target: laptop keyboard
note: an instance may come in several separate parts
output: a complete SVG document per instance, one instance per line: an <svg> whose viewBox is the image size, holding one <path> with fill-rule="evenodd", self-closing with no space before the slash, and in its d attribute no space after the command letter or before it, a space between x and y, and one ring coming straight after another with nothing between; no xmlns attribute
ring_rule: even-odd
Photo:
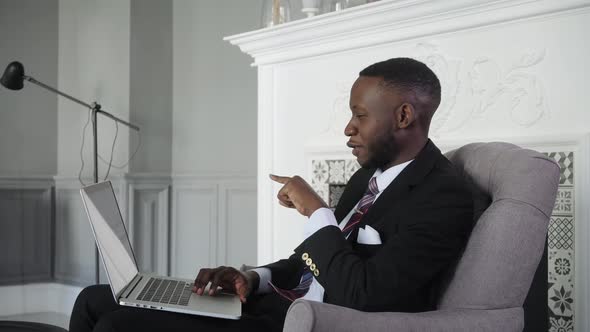
<svg viewBox="0 0 590 332"><path fill-rule="evenodd" d="M188 304L192 291L191 292L192 285L189 283L173 280L154 278L152 276L137 298L137 300L148 301L167 304L172 304L186 306Z"/></svg>

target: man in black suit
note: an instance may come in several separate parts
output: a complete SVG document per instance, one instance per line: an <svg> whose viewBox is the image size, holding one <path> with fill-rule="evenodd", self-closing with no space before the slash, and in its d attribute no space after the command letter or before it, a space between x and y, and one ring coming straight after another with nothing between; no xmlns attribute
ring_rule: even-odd
<svg viewBox="0 0 590 332"><path fill-rule="evenodd" d="M446 271L458 258L472 228L473 209L470 191L450 163L427 137L431 119L440 102L440 84L435 74L423 63L407 58L395 58L366 67L361 73L351 89L350 105L352 116L344 132L349 138L348 145L362 167L349 181L334 213L302 178L270 175L272 179L284 185L277 195L281 205L294 208L309 219L305 225L305 238L290 258L244 272L228 267L200 270L193 290L200 296L210 282L212 289L222 288L237 293L245 304L243 320L230 321L160 312L147 313L140 309L118 307L104 286L88 287L78 299L72 316L71 331L93 330L108 331L132 327L152 331L161 329L254 330L281 330L287 309L292 300L301 296L310 300L321 301L365 311L395 311L414 312L434 309L441 279Z"/></svg>

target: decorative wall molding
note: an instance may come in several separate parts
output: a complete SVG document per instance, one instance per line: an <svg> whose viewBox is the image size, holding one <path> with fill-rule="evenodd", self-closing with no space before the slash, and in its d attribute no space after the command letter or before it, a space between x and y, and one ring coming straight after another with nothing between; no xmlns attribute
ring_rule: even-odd
<svg viewBox="0 0 590 332"><path fill-rule="evenodd" d="M220 183L218 192L219 206L217 262L220 265L227 265L238 267L243 264L252 265L256 265L257 241L257 229L252 227L252 225L257 225L256 200L256 182L254 177L240 181L232 181Z"/></svg>
<svg viewBox="0 0 590 332"><path fill-rule="evenodd" d="M96 250L94 238L81 198L79 191L82 185L76 176L54 176L56 197L55 240L55 279L66 284L79 285L89 285L95 283L95 268ZM124 176L117 176L110 179L127 227L129 226L126 218L128 205L126 180ZM101 261L99 265L100 282L108 282ZM83 179L84 184L91 184L93 180Z"/></svg>
<svg viewBox="0 0 590 332"><path fill-rule="evenodd" d="M441 102L434 116L430 129L430 133L437 133L448 123L452 113L456 111L455 105L462 88L466 88L462 85L461 72L462 66L465 61L456 55L445 54L436 43L428 42L418 42L415 46L412 52L418 60L423 62L433 70L439 78L440 82L444 82L441 86Z"/></svg>
<svg viewBox="0 0 590 332"><path fill-rule="evenodd" d="M132 174L126 176L128 211L127 219L129 223L129 235L140 271L147 272L152 272L165 275L169 274L169 266L168 257L169 253L170 201L171 176L167 175L145 174Z"/></svg>
<svg viewBox="0 0 590 332"><path fill-rule="evenodd" d="M37 176L33 177L16 177L2 176L0 180L0 227L2 231L0 235L0 264L2 268L0 274L0 284L16 284L26 282L50 281L52 277L53 236L54 196L52 177Z"/></svg>
<svg viewBox="0 0 590 332"><path fill-rule="evenodd" d="M254 61L253 65L267 65L329 54L427 36L445 34L518 20L534 19L557 15L564 15L590 9L590 2L586 0L564 0L560 1L546 0L531 1L527 0L506 1L502 0L458 0L454 1L434 0L383 0L373 3L356 7L340 12L331 13L268 28L227 37L225 39L253 57Z"/></svg>
<svg viewBox="0 0 590 332"><path fill-rule="evenodd" d="M482 54L477 55L474 59L465 59L459 54L444 54L435 43L419 42L410 54L415 54L415 58L427 64L437 75L442 83L442 99L431 123L430 134L434 137L440 137L447 133L455 132L465 127L474 119L482 119L489 113L500 113L515 124L522 127L531 127L548 114L544 85L535 67L545 59L546 49L528 49L514 55L510 54L501 59Z"/></svg>
<svg viewBox="0 0 590 332"><path fill-rule="evenodd" d="M250 251L253 257L256 251L255 229L244 229L243 236L252 238L252 248L232 248L232 231L239 227L242 218L255 218L256 183L254 176L226 175L180 175L172 177L172 214L170 232L170 260L171 274L178 277L194 278L199 267L208 267L220 265L236 265L247 262L237 262L244 251ZM244 206L240 206L239 200L251 201ZM241 197L239 199L236 206L236 197Z"/></svg>
<svg viewBox="0 0 590 332"><path fill-rule="evenodd" d="M0 176L0 189L44 189L53 187L54 181L52 175L21 176L15 176Z"/></svg>
<svg viewBox="0 0 590 332"><path fill-rule="evenodd" d="M535 74L528 72L529 68L542 62L546 54L545 50L524 52L514 64L505 69L493 59L483 56L476 60L469 72L472 82L472 92L474 99L482 100L475 110L475 114L479 116L493 108L496 104L504 102L510 112L510 119L517 124L527 127L537 122L546 112L544 97L543 85ZM493 77L483 77L486 73Z"/></svg>
<svg viewBox="0 0 590 332"><path fill-rule="evenodd" d="M140 270L194 278L194 273L198 267L225 265L239 266L243 263L255 264L257 231L249 226L256 217L256 176L251 174L183 174L171 176L164 174L127 174L111 179L129 234ZM55 261L50 260L50 247L42 251L47 257L30 256L35 266L45 261L48 269L42 277L30 273L13 280L0 275L0 283L18 283L45 280L53 280L64 284L84 286L94 283L94 263L95 251L94 240L79 193L81 185L76 177L58 176L52 177L30 177L26 178L0 177L0 205L6 192L10 194L18 193L20 199L30 200L25 193L34 194L30 199L37 200L39 194L49 209L55 205L55 224L50 233L47 229L51 224L49 219L45 228L39 228L48 245L55 241ZM37 285L20 285L9 288L0 286L0 312L7 315L56 310L51 306L68 294L74 294L69 289L77 290L62 312L69 315L75 297L80 289L76 287L53 283ZM4 310L8 304L4 305L5 294L13 294L18 302L9 310ZM38 304L30 304L31 290L42 292ZM101 263L101 282L107 282ZM46 216L54 215L43 209L37 213ZM45 301L45 294L49 294L57 300ZM44 219L38 216L30 219L36 223ZM51 263L54 265L54 280L50 272ZM21 267L14 267L17 272Z"/></svg>
<svg viewBox="0 0 590 332"><path fill-rule="evenodd" d="M129 174L113 177L111 181L131 240L140 270L162 274L188 273L198 266L210 266L220 264L230 264L255 263L252 258L256 252L256 229L244 229L244 218L251 220L256 219L256 187L255 176L250 174L181 174L172 176L165 174L151 174ZM65 176L56 176L52 178L34 177L21 178L9 177L0 177L0 204L4 196L7 200L18 192L18 199L35 200L41 195L49 212L39 209L40 216L28 219L37 223L48 215L47 226L37 228L46 239L44 243L48 246L54 243L56 248L49 247L39 251L47 256L43 259L29 254L31 259L35 259L34 266L41 266L40 262L46 262L46 270L42 276L30 273L18 273L13 280L6 276L0 276L0 283L47 280L52 280L51 265L55 280L68 284L85 285L94 284L95 254L94 240L78 190L82 187L77 177ZM238 248L234 245L241 234L251 239L251 247ZM21 271L23 265L18 258L14 271ZM108 281L100 264L101 282ZM197 253L192 255L183 248L193 249ZM55 203L55 224L51 220ZM84 178L85 183L91 182Z"/></svg>
<svg viewBox="0 0 590 332"><path fill-rule="evenodd" d="M466 59L459 53L443 52L436 43L422 41L409 48L409 54L428 65L437 75L442 84L441 102L432 120L430 128L430 136L437 138L463 129L475 120L483 119L491 113L502 114L503 118L523 128L531 127L549 115L543 80L539 76L536 67L544 61L546 54L546 49L535 49L525 50L515 56L508 54L503 60L481 54L472 59ZM308 144L329 146L342 143L342 133L350 118L349 100L351 87L355 81L336 82L338 94L334 98L326 128L320 131L318 135L308 140Z"/></svg>
<svg viewBox="0 0 590 332"><path fill-rule="evenodd" d="M136 255L139 267L145 271L168 274L168 257L169 199L169 188L172 180L168 174L143 173L141 174L126 174L110 177L113 188ZM57 280L70 284L81 285L86 285L94 283L94 263L95 251L94 240L80 196L79 190L82 186L77 177L65 176L55 176L56 196L56 247L55 276ZM102 283L107 281L102 264L100 264L100 277ZM83 183L91 183L90 179L83 179ZM76 252L72 248L79 248Z"/></svg>

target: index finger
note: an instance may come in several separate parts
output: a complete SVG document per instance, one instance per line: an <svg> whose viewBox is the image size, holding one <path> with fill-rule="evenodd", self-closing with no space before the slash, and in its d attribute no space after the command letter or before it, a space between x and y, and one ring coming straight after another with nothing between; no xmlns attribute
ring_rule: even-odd
<svg viewBox="0 0 590 332"><path fill-rule="evenodd" d="M203 292L205 287L209 282L214 271L213 269L205 269L205 268L200 270L195 280L193 289L198 295L202 295Z"/></svg>
<svg viewBox="0 0 590 332"><path fill-rule="evenodd" d="M279 176L271 174L269 174L270 178L274 181L282 184L286 184L291 178L289 177Z"/></svg>

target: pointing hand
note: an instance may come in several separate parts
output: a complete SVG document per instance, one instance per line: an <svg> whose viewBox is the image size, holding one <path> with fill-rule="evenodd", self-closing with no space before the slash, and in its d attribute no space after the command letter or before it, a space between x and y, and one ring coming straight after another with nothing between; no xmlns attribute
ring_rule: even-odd
<svg viewBox="0 0 590 332"><path fill-rule="evenodd" d="M270 174L270 178L274 181L283 184L283 186L279 191L277 198L279 199L279 203L284 206L290 208L294 208L303 215L309 217L318 209L324 207L328 207L321 197L314 191L308 183L299 176L289 177L279 176Z"/></svg>

